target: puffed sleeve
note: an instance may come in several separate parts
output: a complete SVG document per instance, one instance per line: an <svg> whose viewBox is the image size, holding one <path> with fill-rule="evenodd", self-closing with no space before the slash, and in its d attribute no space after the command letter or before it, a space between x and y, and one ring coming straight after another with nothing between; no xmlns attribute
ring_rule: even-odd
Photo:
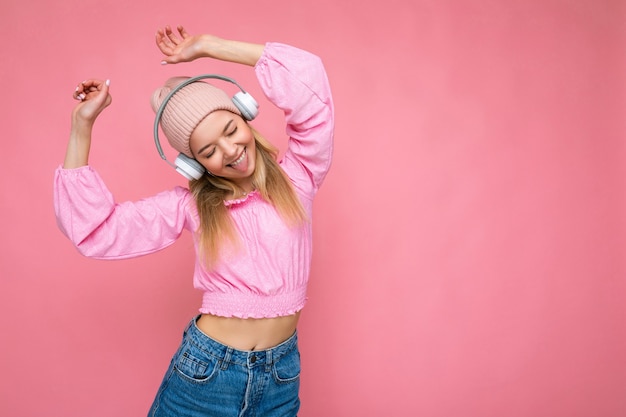
<svg viewBox="0 0 626 417"><path fill-rule="evenodd" d="M54 208L58 226L84 256L100 259L121 259L141 256L158 251L172 244L181 234L185 228L190 229L189 206L191 200L189 192L181 186L135 202L116 203L112 195L97 172L88 165L74 169L56 168L54 179Z"/></svg>
<svg viewBox="0 0 626 417"><path fill-rule="evenodd" d="M331 165L334 134L334 109L330 86L322 61L319 57L311 53L291 46L278 43L268 43L255 67L255 71L262 89L269 100L285 113L286 131L290 139L281 165L300 193L312 199L323 181Z"/></svg>

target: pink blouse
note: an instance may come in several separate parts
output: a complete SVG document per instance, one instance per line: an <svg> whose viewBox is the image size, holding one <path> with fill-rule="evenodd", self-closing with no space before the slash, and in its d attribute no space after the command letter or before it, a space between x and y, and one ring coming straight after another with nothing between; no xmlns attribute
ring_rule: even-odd
<svg viewBox="0 0 626 417"><path fill-rule="evenodd" d="M226 317L263 318L290 315L302 309L305 303L312 253L312 231L310 223L294 229L285 225L272 205L265 201L257 191L242 199L225 202L241 237L242 247L235 250L223 250L219 263L210 271L206 271L197 255L194 274L194 287L204 292L200 312ZM83 255L99 259L123 259L150 254L171 245L185 229L195 232L200 224L194 199L187 188L177 187L136 202L117 203L97 172L90 165L75 169L57 168L54 181L54 206L59 227ZM292 182L308 215L312 216L313 199L330 167L333 146L334 113L330 88L321 60L313 54L284 44L268 43L255 67L255 73L264 92L270 101L284 111L289 139L288 148L280 164ZM199 243L194 232L194 242L197 252Z"/></svg>

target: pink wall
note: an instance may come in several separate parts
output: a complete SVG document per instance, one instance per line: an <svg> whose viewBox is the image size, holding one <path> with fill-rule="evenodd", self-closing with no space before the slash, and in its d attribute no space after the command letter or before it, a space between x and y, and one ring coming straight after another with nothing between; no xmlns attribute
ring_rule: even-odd
<svg viewBox="0 0 626 417"><path fill-rule="evenodd" d="M214 2L191 0L172 8L170 1L70 0L59 2L4 0L0 5L3 44L0 83L4 144L0 212L0 331L0 416L144 416L186 322L198 308L199 296L191 287L192 258L189 235L159 254L130 261L106 262L82 259L56 228L52 210L52 175L63 156L75 83L92 76L111 78L114 102L97 125L92 160L119 200L145 196L184 182L158 158L151 136L152 113L147 101L153 88L170 75L225 71L261 97L251 71L227 64L162 68L152 37L158 26L183 22L189 29L256 41L275 40L307 47L324 58L334 89L337 110L336 161L316 204L316 250L308 304L300 328L303 355L302 416L555 417L626 416L626 260L626 119L624 2L609 0L413 1L272 1ZM284 145L280 114L262 100L262 116L255 126Z"/></svg>

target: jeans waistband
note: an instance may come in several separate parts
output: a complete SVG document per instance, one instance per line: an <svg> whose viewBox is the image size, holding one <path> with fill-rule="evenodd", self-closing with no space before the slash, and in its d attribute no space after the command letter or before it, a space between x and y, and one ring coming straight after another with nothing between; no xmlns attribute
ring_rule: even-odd
<svg viewBox="0 0 626 417"><path fill-rule="evenodd" d="M185 331L185 338L191 343L208 354L215 357L225 365L231 364L242 365L251 367L264 365L268 366L277 361L283 356L288 353L293 349L297 348L297 331L285 341L274 347L267 349L255 351L238 350L223 344L213 339L201 331L197 326L196 322L199 316L190 321Z"/></svg>

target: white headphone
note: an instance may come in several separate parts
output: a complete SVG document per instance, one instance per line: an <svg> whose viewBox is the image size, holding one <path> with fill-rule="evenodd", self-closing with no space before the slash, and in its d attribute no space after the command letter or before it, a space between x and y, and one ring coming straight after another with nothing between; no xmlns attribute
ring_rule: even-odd
<svg viewBox="0 0 626 417"><path fill-rule="evenodd" d="M206 78L217 79L232 83L238 87L241 91L236 93L232 98L233 103L241 113L243 118L248 121L253 120L258 114L258 104L254 98L248 93L234 80L225 76L214 74L206 74L193 77L183 82L170 91L161 104L156 114L153 132L156 146L161 158L174 168L188 180L199 179L203 176L206 170L198 161L180 152L175 160L174 164L167 160L159 141L159 124L166 105L173 95L189 84Z"/></svg>

